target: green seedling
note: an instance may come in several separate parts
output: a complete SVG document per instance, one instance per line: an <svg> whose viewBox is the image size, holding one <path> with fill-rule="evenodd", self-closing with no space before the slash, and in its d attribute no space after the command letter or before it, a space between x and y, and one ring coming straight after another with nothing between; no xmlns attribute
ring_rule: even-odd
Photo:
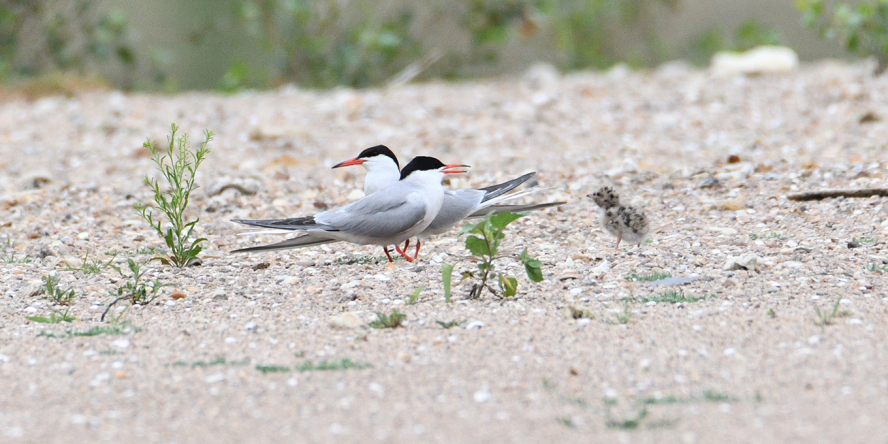
<svg viewBox="0 0 888 444"><path fill-rule="evenodd" d="M414 304L417 299L424 288L424 285L422 285L414 291L414 292L408 300L406 304L406 305L410 305Z"/></svg>
<svg viewBox="0 0 888 444"><path fill-rule="evenodd" d="M471 287L469 298L479 298L485 288L494 295L506 298L516 296L518 288L517 278L507 276L496 271L495 262L505 258L498 255L500 245L505 236L504 231L507 226L528 213L516 213L506 212L495 214L491 212L476 224L468 224L460 231L459 235L469 233L465 243L466 247L479 261L477 272L468 272L463 275L463 279L480 277L480 281ZM539 260L529 256L526 248L517 258L524 266L528 278L533 282L539 282L543 280L541 268L542 264ZM445 282L445 299L449 300L448 296L450 289L449 282ZM488 280L496 280L498 284L498 290L488 284ZM450 274L445 272L445 277Z"/></svg>
<svg viewBox="0 0 888 444"><path fill-rule="evenodd" d="M818 320L815 320L815 324L821 327L824 327L833 324L836 317L842 317L849 316L851 312L845 311L839 311L839 308L842 298L839 296L833 306L831 311L821 310L819 306L815 305L814 310Z"/></svg>
<svg viewBox="0 0 888 444"><path fill-rule="evenodd" d="M72 289L64 290L58 287L60 279L58 276L53 276L45 275L44 280L45 284L43 290L46 295L46 298L50 300L53 305L64 306L65 308L64 312L53 310L49 317L41 316L30 316L25 318L31 321L38 323L51 323L72 322L77 320L76 317L69 315L72 303L76 297L76 292Z"/></svg>
<svg viewBox="0 0 888 444"><path fill-rule="evenodd" d="M89 261L88 256L88 252L85 256L80 267L71 267L69 264L64 271L78 271L87 274L96 274L100 273L110 266L118 253L114 251L111 258L108 262L104 263L94 259Z"/></svg>
<svg viewBox="0 0 888 444"><path fill-rule="evenodd" d="M128 276L118 267L111 265L122 276L130 278L123 286L118 287L115 295L117 298L111 302L101 316L100 320L104 321L104 318L112 307L119 302L128 300L131 305L147 305L154 301L159 295L159 291L164 287L173 285L172 284L160 283L159 279L155 279L152 283L146 284L143 280L145 272L142 268L142 265L137 263L131 259L127 259L127 264L131 274Z"/></svg>
<svg viewBox="0 0 888 444"><path fill-rule="evenodd" d="M457 320L446 322L436 320L436 323L440 326L445 329L449 329L460 325L465 321L461 320Z"/></svg>
<svg viewBox="0 0 888 444"><path fill-rule="evenodd" d="M687 296L681 291L670 290L658 296L642 298L643 303L644 302L673 303L691 303L706 299L706 296Z"/></svg>
<svg viewBox="0 0 888 444"><path fill-rule="evenodd" d="M627 430L633 430L638 428L642 423L647 416L648 412L646 408L642 408L634 417L621 420L608 419L606 423L607 427L611 428L615 428Z"/></svg>
<svg viewBox="0 0 888 444"><path fill-rule="evenodd" d="M258 365L254 368L259 371L263 373L271 373L286 372L290 372L291 368L287 366L269 365Z"/></svg>
<svg viewBox="0 0 888 444"><path fill-rule="evenodd" d="M623 313L616 315L616 322L612 322L610 323L626 324L630 323L632 319L632 315L630 311L628 302L624 302Z"/></svg>
<svg viewBox="0 0 888 444"><path fill-rule="evenodd" d="M323 361L316 365L309 361L305 361L303 364L295 369L300 372L313 371L348 370L349 369L363 369L372 367L371 363L359 362L354 362L347 358L337 361Z"/></svg>
<svg viewBox="0 0 888 444"><path fill-rule="evenodd" d="M379 329L386 328L397 328L402 326L407 317L406 314L402 313L396 309L389 315L382 312L376 312L378 319L369 323L370 327Z"/></svg>
<svg viewBox="0 0 888 444"><path fill-rule="evenodd" d="M166 229L161 220L154 220L154 211L146 205L137 203L135 207L138 212L161 237L169 250L169 254L153 258L165 264L172 264L178 267L182 267L199 264L198 256L202 249L201 243L206 241L205 237L190 241L194 229L199 220L186 221L185 214L191 194L198 187L195 183L197 169L210 151L207 146L212 139L213 133L207 129L205 139L197 150L192 151L189 147L187 134L177 138L178 125L172 123L168 149L165 153L160 151L156 143L149 140L142 145L151 151L153 160L167 183L168 190L162 190L159 181L146 176L144 182L151 187L154 197L154 202L167 219Z"/></svg>
<svg viewBox="0 0 888 444"><path fill-rule="evenodd" d="M576 426L572 418L571 417L566 415L567 416L562 416L557 418L558 422L564 426L568 428L575 428Z"/></svg>
<svg viewBox="0 0 888 444"><path fill-rule="evenodd" d="M454 266L448 263L442 263L442 279L445 295L445 303L452 303L451 296L451 284L452 274Z"/></svg>
<svg viewBox="0 0 888 444"><path fill-rule="evenodd" d="M29 254L22 257L16 257L17 251L13 251L10 253L5 254L2 256L0 256L0 262L8 264L23 263L33 263L33 258L31 258Z"/></svg>
<svg viewBox="0 0 888 444"><path fill-rule="evenodd" d="M660 273L640 274L632 273L628 276L625 277L625 280L632 282L650 282L673 277L670 273L665 273Z"/></svg>
<svg viewBox="0 0 888 444"><path fill-rule="evenodd" d="M888 265L882 264L878 264L874 263L867 267L868 272L869 271L875 273L879 273L888 272Z"/></svg>

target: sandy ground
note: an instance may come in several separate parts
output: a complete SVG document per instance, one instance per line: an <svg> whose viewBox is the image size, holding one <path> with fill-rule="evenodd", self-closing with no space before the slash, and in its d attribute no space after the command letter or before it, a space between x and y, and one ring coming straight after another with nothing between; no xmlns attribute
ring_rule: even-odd
<svg viewBox="0 0 888 444"><path fill-rule="evenodd" d="M816 64L793 74L719 79L673 64L649 73L581 73L560 77L541 69L516 80L411 85L388 90L312 92L288 88L268 93L152 95L97 93L0 103L0 393L0 441L7 442L778 442L886 442L888 438L888 301L885 272L886 211L883 198L790 202L785 196L798 190L884 186L888 78L872 78L864 66ZM543 187L531 200L564 199L570 204L522 218L509 229L503 248L510 255L526 247L543 261L545 282L530 284L515 262L508 269L521 278L519 298L466 300L467 284L454 289L454 303L444 303L440 262L454 263L458 273L475 267L455 232L427 242L418 267L399 260L393 269L366 259L382 255L380 249L343 244L264 254L230 255L232 249L281 239L268 235L240 236L232 218L269 218L308 214L358 198L364 171L328 167L380 142L389 145L404 161L420 153L475 166L450 187L483 186L535 170ZM205 127L217 132L191 204L200 235L209 239L202 266L179 270L152 262L148 276L172 284L155 303L126 312L120 334L65 335L103 325L98 318L125 280L109 268L95 275L65 269L84 260L148 260L144 249L163 245L131 207L151 199L142 178L154 169L141 144L148 137L163 141L173 120L196 140ZM587 193L609 183L655 219L651 242L613 252L614 240L600 229ZM39 292L42 276L53 272L79 295L70 310L79 322L41 325L25 318L56 311ZM656 272L698 279L676 286L631 282L625 277ZM364 324L395 308L408 315L404 328L376 330ZM758 270L723 270L729 256L760 256ZM706 299L681 304L644 302L669 290ZM364 368L304 371L307 364L341 363L344 358ZM832 325L816 325L815 306L829 312L837 300L840 307ZM361 319L361 327L333 328L335 321ZM571 319L570 306L587 311L594 319ZM414 305L407 300L419 286L425 286ZM445 330L436 321L465 321ZM264 373L262 365L288 367ZM188 296L171 300L174 289Z"/></svg>

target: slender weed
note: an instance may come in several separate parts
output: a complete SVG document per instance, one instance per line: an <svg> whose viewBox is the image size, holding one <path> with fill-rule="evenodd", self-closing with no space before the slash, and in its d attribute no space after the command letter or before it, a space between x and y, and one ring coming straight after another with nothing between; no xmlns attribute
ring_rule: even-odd
<svg viewBox="0 0 888 444"><path fill-rule="evenodd" d="M64 271L78 271L87 274L96 274L100 273L110 266L118 253L114 252L108 262L103 263L95 259L91 260L88 259L88 252L79 267L72 267L68 264Z"/></svg>
<svg viewBox="0 0 888 444"><path fill-rule="evenodd" d="M371 363L361 362L354 362L347 358L336 361L323 361L317 364L312 363L312 361L306 361L294 370L302 372L311 371L324 371L337 370L360 369L364 369L372 367Z"/></svg>
<svg viewBox="0 0 888 444"><path fill-rule="evenodd" d="M650 282L673 277L670 273L664 273L658 273L640 274L632 273L624 278L626 280L632 282Z"/></svg>
<svg viewBox="0 0 888 444"><path fill-rule="evenodd" d="M446 322L436 320L436 323L440 326L445 329L449 329L455 327L456 327L464 323L464 320L457 320Z"/></svg>
<svg viewBox="0 0 888 444"><path fill-rule="evenodd" d="M406 314L402 313L396 309L390 314L386 314L382 312L377 312L377 320L369 323L370 327L379 329L386 328L397 328L402 326L407 317Z"/></svg>
<svg viewBox="0 0 888 444"><path fill-rule="evenodd" d="M169 191L162 190L159 181L146 176L144 182L152 188L155 204L167 218L166 230L161 220L155 220L153 210L144 204L136 204L135 208L164 241L169 250L169 255L154 257L164 263L182 267L199 264L198 256L202 249L201 243L206 241L205 237L189 241L194 229L199 220L186 221L185 214L191 194L198 187L195 183L197 169L210 151L207 146L212 139L213 133L207 129L205 139L197 150L192 151L189 147L188 136L175 137L179 127L174 123L170 126L172 133L169 139L169 147L165 153L160 150L155 142L148 140L142 145L150 151L154 162L167 182Z"/></svg>
<svg viewBox="0 0 888 444"><path fill-rule="evenodd" d="M691 303L707 299L707 296L690 296L686 295L681 291L670 290L658 296L648 297L642 299L643 302L672 303L672 304L679 303Z"/></svg>

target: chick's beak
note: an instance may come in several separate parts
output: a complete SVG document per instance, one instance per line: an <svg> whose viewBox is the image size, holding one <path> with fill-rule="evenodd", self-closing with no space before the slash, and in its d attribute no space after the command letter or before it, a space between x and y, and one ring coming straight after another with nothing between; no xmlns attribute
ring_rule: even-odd
<svg viewBox="0 0 888 444"><path fill-rule="evenodd" d="M446 164L443 170L443 174L456 174L467 173L467 168L471 167L467 165L455 164Z"/></svg>
<svg viewBox="0 0 888 444"><path fill-rule="evenodd" d="M361 165L367 161L364 159L360 159L354 158L342 162L337 164L330 168L337 168L357 165Z"/></svg>

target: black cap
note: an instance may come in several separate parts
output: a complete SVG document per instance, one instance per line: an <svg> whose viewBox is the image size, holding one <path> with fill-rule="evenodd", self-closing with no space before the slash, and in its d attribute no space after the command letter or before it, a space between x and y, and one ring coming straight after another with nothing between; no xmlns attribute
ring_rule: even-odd
<svg viewBox="0 0 888 444"><path fill-rule="evenodd" d="M393 160L398 168L400 167L398 160L393 152L387 147L383 145L376 145L378 146L371 147L364 150L357 157L357 159L365 159L381 155L387 156Z"/></svg>
<svg viewBox="0 0 888 444"><path fill-rule="evenodd" d="M410 161L401 171L401 181L414 171L424 171L437 170L445 167L446 165L436 158L424 156L417 156Z"/></svg>

